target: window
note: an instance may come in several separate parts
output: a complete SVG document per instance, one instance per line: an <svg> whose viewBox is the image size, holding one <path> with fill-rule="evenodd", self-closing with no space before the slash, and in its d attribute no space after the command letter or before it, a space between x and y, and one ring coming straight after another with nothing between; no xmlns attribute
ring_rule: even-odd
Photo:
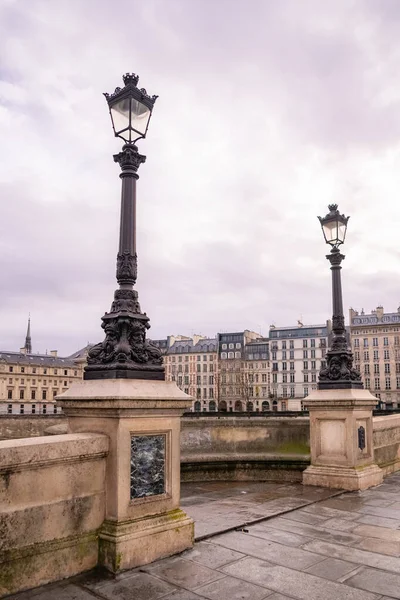
<svg viewBox="0 0 400 600"><path fill-rule="evenodd" d="M308 361L304 361L303 364L303 368L304 370L308 370Z"/></svg>
<svg viewBox="0 0 400 600"><path fill-rule="evenodd" d="M228 352L228 359L233 359L234 357L234 352Z"/></svg>
<svg viewBox="0 0 400 600"><path fill-rule="evenodd" d="M370 368L369 364L365 364L367 365L364 365L364 374L369 375L370 373Z"/></svg>
<svg viewBox="0 0 400 600"><path fill-rule="evenodd" d="M77 370L74 370L74 376L77 376Z"/></svg>
<svg viewBox="0 0 400 600"><path fill-rule="evenodd" d="M57 389L53 389L53 398L54 398L58 395L58 391Z"/></svg>
<svg viewBox="0 0 400 600"><path fill-rule="evenodd" d="M24 414L24 404L20 404L20 414Z"/></svg>
<svg viewBox="0 0 400 600"><path fill-rule="evenodd" d="M273 383L277 383L277 373L273 373L272 381Z"/></svg>
<svg viewBox="0 0 400 600"><path fill-rule="evenodd" d="M391 382L390 377L386 377L385 380L385 388L386 390L390 390L391 388Z"/></svg>
<svg viewBox="0 0 400 600"><path fill-rule="evenodd" d="M378 338L374 337L373 340L373 346L377 347L378 345Z"/></svg>
<svg viewBox="0 0 400 600"><path fill-rule="evenodd" d="M24 378L21 378L21 384L24 385Z"/></svg>
<svg viewBox="0 0 400 600"><path fill-rule="evenodd" d="M396 388L399 389L400 389L400 377L396 377Z"/></svg>
<svg viewBox="0 0 400 600"><path fill-rule="evenodd" d="M368 348L368 338L364 338L363 340L363 344L364 348Z"/></svg>
<svg viewBox="0 0 400 600"><path fill-rule="evenodd" d="M308 352L307 350L303 350L303 358L308 358Z"/></svg>
<svg viewBox="0 0 400 600"><path fill-rule="evenodd" d="M317 381L317 377L316 373L312 373L312 382L316 382Z"/></svg>
<svg viewBox="0 0 400 600"><path fill-rule="evenodd" d="M12 398L12 390L8 390L8 399L11 400Z"/></svg>
<svg viewBox="0 0 400 600"><path fill-rule="evenodd" d="M35 414L36 412L36 405L34 404L32 404L31 409L32 414Z"/></svg>
<svg viewBox="0 0 400 600"><path fill-rule="evenodd" d="M383 340L383 344L384 346L388 346L389 344L388 337L384 337Z"/></svg>
<svg viewBox="0 0 400 600"><path fill-rule="evenodd" d="M272 365L272 370L274 371L278 371L278 363L274 362Z"/></svg>
<svg viewBox="0 0 400 600"><path fill-rule="evenodd" d="M25 373L25 367L21 366L21 373Z"/></svg>
<svg viewBox="0 0 400 600"><path fill-rule="evenodd" d="M235 358L241 358L241 353L240 351L236 351L235 354Z"/></svg>
<svg viewBox="0 0 400 600"><path fill-rule="evenodd" d="M295 381L295 375L294 373L290 373L290 383L294 383Z"/></svg>
<svg viewBox="0 0 400 600"><path fill-rule="evenodd" d="M294 349L294 340L290 340L289 345L290 343L290 349Z"/></svg>
<svg viewBox="0 0 400 600"><path fill-rule="evenodd" d="M240 349L241 347L241 343L236 343L236 349Z"/></svg>
<svg viewBox="0 0 400 600"><path fill-rule="evenodd" d="M355 348L359 348L359 341L360 341L358 338L354 340L354 346Z"/></svg>
<svg viewBox="0 0 400 600"><path fill-rule="evenodd" d="M33 367L32 369L32 373L35 374L36 372L36 367Z"/></svg>
<svg viewBox="0 0 400 600"><path fill-rule="evenodd" d="M9 372L13 372L13 366L9 366Z"/></svg>
<svg viewBox="0 0 400 600"><path fill-rule="evenodd" d="M355 353L355 361L359 361L360 359L360 353L361 352L357 351Z"/></svg>
<svg viewBox="0 0 400 600"><path fill-rule="evenodd" d="M315 348L315 339L312 339L310 340L311 344L311 348Z"/></svg>
<svg viewBox="0 0 400 600"><path fill-rule="evenodd" d="M203 388L203 398L206 399L207 399L207 388Z"/></svg>
<svg viewBox="0 0 400 600"><path fill-rule="evenodd" d="M379 389L380 387L380 382L379 378L375 378L374 380L374 384L375 390Z"/></svg>
<svg viewBox="0 0 400 600"><path fill-rule="evenodd" d="M308 386L306 387L304 387L303 393L304 397L308 396L309 394L309 390Z"/></svg>
<svg viewBox="0 0 400 600"><path fill-rule="evenodd" d="M379 360L379 352L378 350L374 350L373 353L373 359L375 360Z"/></svg>
<svg viewBox="0 0 400 600"><path fill-rule="evenodd" d="M282 365L282 370L285 371L287 370L287 362L283 362Z"/></svg>
<svg viewBox="0 0 400 600"><path fill-rule="evenodd" d="M292 372L295 368L294 366L294 362L290 362L290 369Z"/></svg>
<svg viewBox="0 0 400 600"><path fill-rule="evenodd" d="M308 373L305 373L304 376L304 382L308 382Z"/></svg>
<svg viewBox="0 0 400 600"><path fill-rule="evenodd" d="M311 350L311 358L315 358L316 356L315 350Z"/></svg>
<svg viewBox="0 0 400 600"><path fill-rule="evenodd" d="M390 374L390 363L385 363L384 367L385 369L385 374Z"/></svg>
<svg viewBox="0 0 400 600"><path fill-rule="evenodd" d="M311 361L311 369L314 370L316 369L316 361Z"/></svg>
<svg viewBox="0 0 400 600"><path fill-rule="evenodd" d="M222 349L225 350L227 349L227 344L222 344Z"/></svg>
<svg viewBox="0 0 400 600"><path fill-rule="evenodd" d="M42 411L43 414L47 414L47 405L45 404L43 404Z"/></svg>
<svg viewBox="0 0 400 600"><path fill-rule="evenodd" d="M8 404L7 410L7 414L12 414L12 404Z"/></svg>
<svg viewBox="0 0 400 600"><path fill-rule="evenodd" d="M400 338L399 336L395 336L394 339L394 345L398 346L399 344L400 346Z"/></svg>
<svg viewBox="0 0 400 600"><path fill-rule="evenodd" d="M19 392L20 399L23 400L24 398L24 390L22 389L20 389Z"/></svg>
<svg viewBox="0 0 400 600"><path fill-rule="evenodd" d="M293 398L295 397L295 389L296 388L292 387L290 389L290 397Z"/></svg>
<svg viewBox="0 0 400 600"><path fill-rule="evenodd" d="M365 385L367 389L370 389L371 385L371 381L370 378L366 378L365 381Z"/></svg>
<svg viewBox="0 0 400 600"><path fill-rule="evenodd" d="M68 374L68 370L64 370L64 376L67 376Z"/></svg>
<svg viewBox="0 0 400 600"><path fill-rule="evenodd" d="M308 346L308 341L307 339L303 339L303 348L307 348Z"/></svg>
<svg viewBox="0 0 400 600"><path fill-rule="evenodd" d="M276 360L277 358L277 353L278 352L274 351L272 353L272 360Z"/></svg>
<svg viewBox="0 0 400 600"><path fill-rule="evenodd" d="M284 373L282 376L282 381L283 383L287 383L287 373Z"/></svg>
<svg viewBox="0 0 400 600"><path fill-rule="evenodd" d="M53 408L53 413L56 414L57 414L57 407L55 404Z"/></svg>
<svg viewBox="0 0 400 600"><path fill-rule="evenodd" d="M54 374L57 375L58 374L58 370L56 369L54 369Z"/></svg>
<svg viewBox="0 0 400 600"><path fill-rule="evenodd" d="M42 400L46 400L47 398L47 390L42 390Z"/></svg>
<svg viewBox="0 0 400 600"><path fill-rule="evenodd" d="M289 354L289 358L292 359L294 359L294 350L291 350Z"/></svg>
<svg viewBox="0 0 400 600"><path fill-rule="evenodd" d="M364 361L369 361L369 351L364 351Z"/></svg>
<svg viewBox="0 0 400 600"><path fill-rule="evenodd" d="M201 385L201 376L197 376L196 379L196 381L197 385Z"/></svg>
<svg viewBox="0 0 400 600"><path fill-rule="evenodd" d="M390 350L386 349L384 351L384 360L389 360L389 351Z"/></svg>
<svg viewBox="0 0 400 600"><path fill-rule="evenodd" d="M201 398L201 388L197 388L196 391L196 396L197 398Z"/></svg>
<svg viewBox="0 0 400 600"><path fill-rule="evenodd" d="M184 383L185 385L189 385L189 376L184 376Z"/></svg>
<svg viewBox="0 0 400 600"><path fill-rule="evenodd" d="M379 374L380 370L379 372L379 364L374 364L374 374Z"/></svg>
<svg viewBox="0 0 400 600"><path fill-rule="evenodd" d="M229 349L234 349L234 344L233 343L229 343Z"/></svg>
<svg viewBox="0 0 400 600"><path fill-rule="evenodd" d="M36 390L32 390L31 393L31 399L34 400L36 399Z"/></svg>
<svg viewBox="0 0 400 600"><path fill-rule="evenodd" d="M286 341L282 341L282 350L286 350Z"/></svg>
<svg viewBox="0 0 400 600"><path fill-rule="evenodd" d="M213 388L210 388L209 391L209 397L210 399L214 397L214 392Z"/></svg>
<svg viewBox="0 0 400 600"><path fill-rule="evenodd" d="M282 392L283 397L287 397L287 387L283 387Z"/></svg>
<svg viewBox="0 0 400 600"><path fill-rule="evenodd" d="M287 355L286 351L282 351L282 359L285 360L287 359Z"/></svg>
<svg viewBox="0 0 400 600"><path fill-rule="evenodd" d="M44 368L43 370L43 374L45 374L46 376L47 372L47 368Z"/></svg>
<svg viewBox="0 0 400 600"><path fill-rule="evenodd" d="M221 355L221 359L227 359L227 354L226 352L222 352Z"/></svg>

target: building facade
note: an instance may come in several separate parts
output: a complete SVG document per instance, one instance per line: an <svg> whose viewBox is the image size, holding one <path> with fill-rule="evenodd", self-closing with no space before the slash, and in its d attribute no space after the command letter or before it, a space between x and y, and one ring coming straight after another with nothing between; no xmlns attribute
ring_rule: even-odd
<svg viewBox="0 0 400 600"><path fill-rule="evenodd" d="M278 410L277 404L273 407L271 402L270 379L269 342L258 333L246 330L242 332L219 333L217 337L218 341L218 359L217 382L218 410L222 412L239 412L243 411L258 412L265 410Z"/></svg>
<svg viewBox="0 0 400 600"><path fill-rule="evenodd" d="M204 412L217 410L216 378L217 362L217 340L213 338L207 338L197 335L191 337L181 336L171 336L167 338L167 346L164 356L165 373L167 381L175 381L180 389L194 398L191 411ZM161 340L157 340L157 344L162 347Z"/></svg>
<svg viewBox="0 0 400 600"><path fill-rule="evenodd" d="M308 395L312 390L317 389L318 375L320 369L326 366L325 358L331 326L329 321L324 325L304 325L299 321L297 326L289 327L279 327L271 326L269 332L271 367L271 390L273 398L278 401L288 410L302 410L302 399Z"/></svg>
<svg viewBox="0 0 400 600"><path fill-rule="evenodd" d="M81 380L83 376L83 365L71 358L58 357L56 351L44 355L40 354L27 354L24 347L20 352L0 352L0 414L56 414L61 411L55 405L55 397L68 389L73 382Z"/></svg>
<svg viewBox="0 0 400 600"><path fill-rule="evenodd" d="M385 313L383 306L379 306L369 314L350 309L350 333L355 366L361 373L365 388L369 389L379 400L379 406L383 408L400 408L400 306L396 312Z"/></svg>

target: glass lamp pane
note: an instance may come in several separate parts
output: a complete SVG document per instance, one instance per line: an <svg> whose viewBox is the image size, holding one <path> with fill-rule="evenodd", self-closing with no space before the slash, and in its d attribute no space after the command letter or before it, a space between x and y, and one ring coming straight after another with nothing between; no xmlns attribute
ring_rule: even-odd
<svg viewBox="0 0 400 600"><path fill-rule="evenodd" d="M113 122L114 128L117 135L120 132L129 127L129 106L130 102L129 98L121 100L117 103L111 108L111 115Z"/></svg>
<svg viewBox="0 0 400 600"><path fill-rule="evenodd" d="M145 135L147 127L148 122L150 117L150 111L148 107L133 98L131 101L131 128L137 131L140 135Z"/></svg>
<svg viewBox="0 0 400 600"><path fill-rule="evenodd" d="M337 221L335 220L324 224L323 227L324 232L327 243L334 244L337 242Z"/></svg>
<svg viewBox="0 0 400 600"><path fill-rule="evenodd" d="M338 226L338 235L339 241L343 243L345 239L346 232L347 226L343 223L339 223Z"/></svg>

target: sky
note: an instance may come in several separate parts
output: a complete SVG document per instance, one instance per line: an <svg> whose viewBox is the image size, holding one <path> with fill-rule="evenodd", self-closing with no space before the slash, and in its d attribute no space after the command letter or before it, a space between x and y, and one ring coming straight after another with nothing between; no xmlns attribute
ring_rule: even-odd
<svg viewBox="0 0 400 600"><path fill-rule="evenodd" d="M139 268L137 286L141 305L152 321L149 337L156 339L172 334L215 336L216 332L250 329L268 336L269 326L322 323L331 316L331 275L317 215L326 215L328 203L338 203L340 211L350 216L342 275L345 314L350 307L368 312L381 303L387 312L397 311L400 301L399 279L400 173L400 3L396 0L145 0L0 0L0 350L17 350L23 345L29 312L34 352L57 349L61 356L103 339L101 316L110 309L114 290L120 203L119 166L112 161L122 144L114 137L103 92L113 92L124 72L135 72L150 95L158 94L147 137L138 144L148 160L139 168L137 241Z"/></svg>

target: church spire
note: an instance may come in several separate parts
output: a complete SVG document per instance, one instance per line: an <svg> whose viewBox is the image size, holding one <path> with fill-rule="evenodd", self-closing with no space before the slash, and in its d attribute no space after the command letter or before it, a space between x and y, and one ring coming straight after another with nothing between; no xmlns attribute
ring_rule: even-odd
<svg viewBox="0 0 400 600"><path fill-rule="evenodd" d="M27 354L31 354L32 352L31 336L30 327L30 316L29 314L27 331L25 343L25 349Z"/></svg>

